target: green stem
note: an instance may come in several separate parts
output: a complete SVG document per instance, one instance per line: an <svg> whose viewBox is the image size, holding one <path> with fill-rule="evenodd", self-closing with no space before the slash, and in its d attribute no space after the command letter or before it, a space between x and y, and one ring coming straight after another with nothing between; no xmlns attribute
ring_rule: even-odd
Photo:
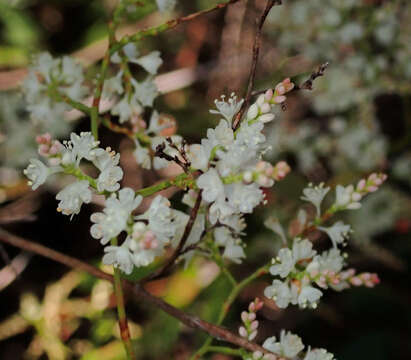
<svg viewBox="0 0 411 360"><path fill-rule="evenodd" d="M221 346L210 346L207 348L208 352L220 353L222 354L238 356L242 356L242 351L239 349L235 349L227 347Z"/></svg>
<svg viewBox="0 0 411 360"><path fill-rule="evenodd" d="M215 243L211 238L209 242L208 240L208 244L212 251L212 254L213 258L223 273L233 286L233 287L237 287L237 282L234 278L231 273L227 268L221 255L217 245ZM209 237L213 235L208 235Z"/></svg>
<svg viewBox="0 0 411 360"><path fill-rule="evenodd" d="M122 286L121 274L119 269L113 266L114 272L114 290L116 298L117 304L118 319L121 337L123 342L128 360L132 360L136 358L135 357L130 337L130 333L127 320L125 308L123 291ZM117 246L117 238L113 238L111 241L111 246Z"/></svg>
<svg viewBox="0 0 411 360"><path fill-rule="evenodd" d="M243 289L253 281L259 277L268 273L269 268L271 265L271 261L269 263L261 267L239 283L234 287L224 303L220 311L218 319L216 325L220 325L223 321L228 313L232 304ZM196 360L209 351L210 345L213 339L212 337L208 336L202 346L197 351L189 360Z"/></svg>

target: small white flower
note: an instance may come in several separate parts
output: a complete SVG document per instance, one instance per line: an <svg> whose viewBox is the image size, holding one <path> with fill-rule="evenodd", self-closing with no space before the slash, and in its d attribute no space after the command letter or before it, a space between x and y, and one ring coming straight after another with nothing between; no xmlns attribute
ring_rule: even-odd
<svg viewBox="0 0 411 360"><path fill-rule="evenodd" d="M88 181L84 180L80 181L77 181L67 186L56 195L56 199L60 201L58 205L58 211L60 211L66 215L74 215L79 213L83 203L90 203L92 197L92 193L89 187Z"/></svg>
<svg viewBox="0 0 411 360"><path fill-rule="evenodd" d="M277 275L281 276L282 278L286 278L294 268L295 264L295 261L292 254L291 250L287 248L282 248L279 252L276 261L275 265L271 266L270 268L270 272L271 274L276 276Z"/></svg>
<svg viewBox="0 0 411 360"><path fill-rule="evenodd" d="M361 207L361 203L353 199L354 191L354 189L352 185L350 185L346 187L340 186L342 185L337 185L336 190L336 197L335 206L337 206L337 208L344 209L358 209Z"/></svg>
<svg viewBox="0 0 411 360"><path fill-rule="evenodd" d="M333 244L334 248L335 248L340 244L344 243L344 242L348 237L351 230L351 226L349 225L344 224L342 221L338 221L330 227L319 227L317 228L327 233L331 240Z"/></svg>
<svg viewBox="0 0 411 360"><path fill-rule="evenodd" d="M121 124L129 120L133 115L137 115L142 114L143 110L142 106L138 103L135 97L132 97L129 102L129 100L127 95L126 94L111 110L111 114L117 116L119 116L119 123Z"/></svg>
<svg viewBox="0 0 411 360"><path fill-rule="evenodd" d="M316 252L316 251L312 249L312 244L310 240L304 239L303 240L295 239L293 243L293 247L292 250L294 261L297 262L301 260L306 260L310 259L315 256Z"/></svg>
<svg viewBox="0 0 411 360"><path fill-rule="evenodd" d="M221 100L215 100L215 105L218 110L210 110L210 113L215 114L219 114L221 115L231 124L233 118L235 114L237 114L241 107L244 101L242 98L241 100L237 102L237 97L233 92L228 100L229 101L225 101L225 95L221 96Z"/></svg>
<svg viewBox="0 0 411 360"><path fill-rule="evenodd" d="M311 185L303 190L304 197L302 195L301 199L312 203L316 208L318 218L321 214L321 204L324 198L329 191L330 190L329 186L324 188L324 184L322 183L314 187Z"/></svg>
<svg viewBox="0 0 411 360"><path fill-rule="evenodd" d="M31 158L30 163L26 169L24 170L24 174L28 177L29 181L28 183L32 188L32 190L36 190L40 185L44 184L47 178L50 173L50 170L44 163L37 159L32 159Z"/></svg>
<svg viewBox="0 0 411 360"><path fill-rule="evenodd" d="M208 168L209 158L209 154L208 154L203 146L199 144L193 144L192 146L191 144L187 153L189 159L192 167L195 169L199 169L203 171L204 172L206 172Z"/></svg>
<svg viewBox="0 0 411 360"><path fill-rule="evenodd" d="M269 217L264 223L264 224L267 228L271 230L281 238L282 242L286 244L287 243L287 239L283 228L280 223L278 219L274 217Z"/></svg>
<svg viewBox="0 0 411 360"><path fill-rule="evenodd" d="M108 246L104 248L104 252L106 253L103 257L103 263L107 265L113 265L121 270L127 274L131 274L133 267L132 255L128 247L123 244L122 246Z"/></svg>
<svg viewBox="0 0 411 360"><path fill-rule="evenodd" d="M232 129L229 125L228 122L222 119L218 125L215 129L215 135L217 140L219 144L225 147L233 143L234 139L234 133Z"/></svg>
<svg viewBox="0 0 411 360"><path fill-rule="evenodd" d="M118 235L126 229L128 220L133 210L135 210L140 204L142 200L141 196L136 197L134 191L130 188L123 188L118 193L118 199L114 193L106 201L106 205L102 213L95 213L91 215L91 221L94 223L90 230L92 237L100 240L103 245L110 241L114 237Z"/></svg>
<svg viewBox="0 0 411 360"><path fill-rule="evenodd" d="M141 146L138 140L135 141L136 147L136 148L133 154L137 162L142 168L147 169L151 169L151 158L149 152L150 151L146 148Z"/></svg>
<svg viewBox="0 0 411 360"><path fill-rule="evenodd" d="M153 105L154 99L158 96L158 92L157 87L152 78L152 77L148 76L143 82L137 82L135 79L131 79L134 89L134 96L142 106L147 107L152 107Z"/></svg>
<svg viewBox="0 0 411 360"><path fill-rule="evenodd" d="M217 245L225 247L223 254L223 257L231 260L236 263L240 263L245 258L245 254L243 248L240 244L241 244L240 240L233 237L231 231L226 227L217 227L214 231L214 238Z"/></svg>
<svg viewBox="0 0 411 360"><path fill-rule="evenodd" d="M226 194L230 205L240 213L252 213L253 209L261 203L264 199L262 190L255 183L249 184L237 183L226 185L225 188Z"/></svg>
<svg viewBox="0 0 411 360"><path fill-rule="evenodd" d="M309 285L304 285L306 286L303 286L298 296L298 304L302 307L304 307L308 304L312 305L317 303L317 301L321 298L322 294L323 293L319 290Z"/></svg>
<svg viewBox="0 0 411 360"><path fill-rule="evenodd" d="M123 178L123 170L118 166L110 165L103 169L99 176L97 180L97 188L99 192L107 191L112 192L117 191L120 187L119 181Z"/></svg>
<svg viewBox="0 0 411 360"><path fill-rule="evenodd" d="M273 337L266 339L263 345L264 348L274 353L279 354L284 357L289 358L293 358L299 354L304 348L301 338L295 335L290 332L286 332L282 329L279 342L276 342L276 338Z"/></svg>
<svg viewBox="0 0 411 360"><path fill-rule="evenodd" d="M139 64L141 66L148 72L152 75L158 74L157 73L158 69L162 64L163 62L160 56L160 52L158 51L154 51L150 53L137 59L136 59L135 63Z"/></svg>
<svg viewBox="0 0 411 360"><path fill-rule="evenodd" d="M84 158L91 161L94 155L92 151L98 146L99 142L95 140L91 132L81 132L80 135L74 134L76 133L71 133L70 140L66 145L68 149L71 153L71 156L76 165L78 166L81 160Z"/></svg>
<svg viewBox="0 0 411 360"><path fill-rule="evenodd" d="M210 203L224 196L224 187L222 182L216 170L212 168L205 173L200 176L197 180L197 186L203 190L202 195L203 200Z"/></svg>
<svg viewBox="0 0 411 360"><path fill-rule="evenodd" d="M334 359L334 355L328 352L324 349L315 349L311 350L310 347L304 358L304 360L332 360Z"/></svg>
<svg viewBox="0 0 411 360"><path fill-rule="evenodd" d="M273 299L278 307L283 308L287 308L292 299L292 294L288 284L277 279L273 280L273 281L272 285L267 287L264 291L264 295L268 298Z"/></svg>

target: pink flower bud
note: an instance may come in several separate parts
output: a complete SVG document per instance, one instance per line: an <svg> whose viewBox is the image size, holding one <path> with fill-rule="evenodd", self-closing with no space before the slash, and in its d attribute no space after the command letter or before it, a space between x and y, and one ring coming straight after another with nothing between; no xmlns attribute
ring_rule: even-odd
<svg viewBox="0 0 411 360"><path fill-rule="evenodd" d="M264 95L266 100L269 101L272 99L273 95L273 91L272 89L268 89L265 93Z"/></svg>
<svg viewBox="0 0 411 360"><path fill-rule="evenodd" d="M255 330L258 328L259 322L257 320L253 320L255 321L252 321L251 326L250 325L251 330Z"/></svg>
<svg viewBox="0 0 411 360"><path fill-rule="evenodd" d="M245 311L244 310L241 314L241 318L244 323L246 323L248 320L248 313Z"/></svg>
<svg viewBox="0 0 411 360"><path fill-rule="evenodd" d="M241 326L239 329L239 335L242 337L246 337L248 336L247 329L246 331L245 327Z"/></svg>

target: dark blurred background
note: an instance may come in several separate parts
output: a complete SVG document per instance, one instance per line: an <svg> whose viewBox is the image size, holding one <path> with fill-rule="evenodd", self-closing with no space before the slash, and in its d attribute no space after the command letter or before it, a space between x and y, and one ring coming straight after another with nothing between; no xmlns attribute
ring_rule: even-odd
<svg viewBox="0 0 411 360"><path fill-rule="evenodd" d="M313 91L298 92L288 98L286 111L280 111L266 134L272 149L268 155L272 161L286 159L292 167L292 173L268 194L269 203L247 219L247 260L242 264L229 266L236 278L241 279L271 258L281 246L275 236L263 227L263 219L275 214L290 231L299 207L301 192L309 181L346 184L353 183L374 171L385 171L390 178L380 191L367 198L362 208L343 215L355 230L348 246L349 264L360 271L378 272L382 283L375 288L353 288L340 293L326 291L317 310L279 309L269 300L260 315L261 329L257 341L277 334L284 328L301 336L305 344L325 348L341 360L372 359L411 359L411 292L410 288L411 240L411 4L407 1L361 0L300 1L284 0L284 5L273 9L265 26L256 84L256 89L265 89L288 77L299 84L323 62L331 62L326 74L315 82ZM98 208L98 203L83 207L82 213L71 220L57 213L55 195L61 185L57 182L32 194L21 173L35 152L34 131L16 88L33 53L46 50L56 56L73 54L86 65L86 75L90 82L104 53L107 18L117 2L113 0L0 0L0 223L10 232L98 265L101 257L101 245L89 236L89 215ZM116 325L115 303L110 285L70 270L60 264L2 245L0 263L0 359L124 359ZM157 83L164 94L156 100L156 108L176 118L179 132L190 142L200 141L208 127L216 125L218 118L208 113L216 97L233 92L243 96L248 75L256 18L266 3L262 0L244 0L221 11L217 11L142 42L141 49L160 49L164 61ZM204 336L180 325L177 321L151 307L128 299L127 306L139 359L185 359L201 345ZM214 322L229 287L212 263L198 258L187 270L180 269L170 277L150 284L149 290L170 302L207 320ZM150 1L120 26L120 32L130 32L215 5L213 0L180 0L174 13L161 15ZM101 129L102 143L122 151L122 164L126 174L124 184L138 188L167 175L137 168L131 156L132 143L120 136ZM256 296L260 297L269 281L268 276L251 285L240 295L224 325L236 331L240 322L240 314ZM67 138L70 131L89 130L89 119L84 118L70 123L61 138ZM170 192L170 199L176 204L183 194ZM327 241L313 234L320 247ZM213 355L212 360L231 359L220 355Z"/></svg>

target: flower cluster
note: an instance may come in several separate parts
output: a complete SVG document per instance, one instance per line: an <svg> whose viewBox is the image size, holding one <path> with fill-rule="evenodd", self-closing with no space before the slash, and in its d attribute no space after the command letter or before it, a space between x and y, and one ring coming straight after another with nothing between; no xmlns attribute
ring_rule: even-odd
<svg viewBox="0 0 411 360"><path fill-rule="evenodd" d="M256 319L256 313L263 307L263 303L258 297L254 301L249 304L248 312L244 311L241 314L241 319L244 325L239 327L239 334L250 341L254 340L257 335L258 331L258 327L259 323Z"/></svg>
<svg viewBox="0 0 411 360"><path fill-rule="evenodd" d="M272 260L272 265L269 270L272 275L279 278L274 279L271 285L265 289L265 296L274 300L279 308L286 308L289 304L298 305L304 308L308 306L315 308L323 293L315 285L322 289L330 287L335 290L340 291L352 286L364 285L370 287L379 283L378 275L367 273L356 275L354 269L344 270L344 258L337 245L344 245L351 231L351 226L338 221L329 227L319 226L325 217L321 218L321 204L330 189L322 184L315 187L310 184L308 188L304 189L302 199L311 202L317 210L317 217L313 223L307 224L304 218L303 224L306 229L317 229L326 233L332 241L333 249L318 254L313 248L311 242L298 236L293 239L291 248L287 247L280 249L277 257ZM372 174L366 179L360 180L355 188L351 185L346 187L338 185L336 189L336 201L325 214L326 218L338 211L348 209L358 209L361 205L358 201L366 194L376 191L386 178L386 174ZM265 224L283 238L283 242L288 243L285 234L278 222L269 221Z"/></svg>
<svg viewBox="0 0 411 360"><path fill-rule="evenodd" d="M82 101L88 89L83 85L84 79L82 67L70 57L66 56L60 59L55 59L48 53L42 53L37 55L33 59L32 65L29 69L29 72L23 84L23 90L28 104L27 108L35 122L45 125L55 122L58 119L63 117L64 112L71 108L64 100L66 98L76 101Z"/></svg>

